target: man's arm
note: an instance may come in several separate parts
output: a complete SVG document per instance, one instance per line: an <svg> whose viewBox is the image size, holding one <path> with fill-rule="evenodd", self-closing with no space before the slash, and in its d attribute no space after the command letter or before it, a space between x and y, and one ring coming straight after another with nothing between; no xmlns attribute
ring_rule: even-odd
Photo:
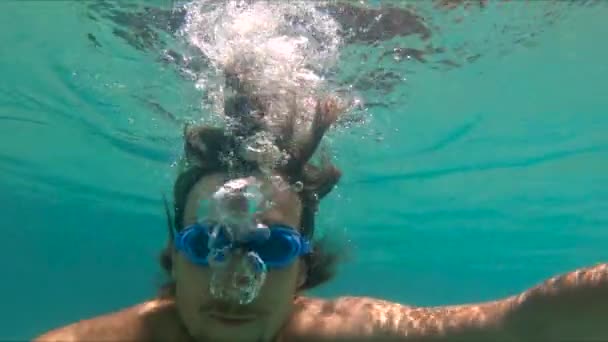
<svg viewBox="0 0 608 342"><path fill-rule="evenodd" d="M329 301L309 299L302 300L299 311L290 328L296 337L289 340L298 341L490 341L545 341L574 340L608 340L608 263L554 277L516 296L486 303L438 307L411 307L376 299L347 297Z"/></svg>
<svg viewBox="0 0 608 342"><path fill-rule="evenodd" d="M294 336L285 340L294 341L446 341L455 340L478 341L494 341L509 340L508 333L503 326L504 318L514 309L515 297L503 300L477 304L437 307L412 307L373 298L351 297L344 297L331 301L312 299L305 299L300 305L306 308L300 311L289 328Z"/></svg>

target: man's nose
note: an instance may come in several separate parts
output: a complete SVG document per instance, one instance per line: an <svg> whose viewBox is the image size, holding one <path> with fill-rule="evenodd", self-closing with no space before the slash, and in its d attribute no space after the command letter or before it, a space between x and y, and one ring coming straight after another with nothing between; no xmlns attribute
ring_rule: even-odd
<svg viewBox="0 0 608 342"><path fill-rule="evenodd" d="M224 281L229 283L228 285L234 285L240 287L248 285L250 281L250 277L249 272L252 271L247 269L247 253L244 249L240 248L232 252L233 253L226 267L226 271L231 276L224 278Z"/></svg>
<svg viewBox="0 0 608 342"><path fill-rule="evenodd" d="M232 252L232 255L227 266L228 270L232 273L244 273L247 269L247 251L243 248L238 248Z"/></svg>

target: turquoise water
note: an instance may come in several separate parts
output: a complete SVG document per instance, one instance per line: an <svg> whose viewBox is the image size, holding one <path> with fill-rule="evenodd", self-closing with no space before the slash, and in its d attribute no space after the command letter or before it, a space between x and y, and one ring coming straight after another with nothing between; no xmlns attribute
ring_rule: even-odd
<svg viewBox="0 0 608 342"><path fill-rule="evenodd" d="M500 8L472 9L459 25L452 21L455 12L425 9L426 20L437 22L432 43L449 49L443 54L428 56L426 64L413 59L397 63L393 58L361 64L360 54L376 57L396 45L409 46L410 40L398 38L372 46L356 47L342 58L343 77L363 75L378 68L395 71L400 77L384 90L359 83L363 97L370 104L367 123L332 131L327 138L345 177L336 191L321 207L320 225L333 232L345 231L354 252L336 280L315 292L316 296L369 295L416 305L433 305L477 301L513 294L553 274L607 259L608 183L608 118L605 114L608 79L608 50L601 42L607 7L601 2L513 2ZM162 278L155 258L167 238L160 194L169 192L175 171L171 166L180 153L182 122L201 117L200 94L174 64L164 62L158 40L177 47L178 41L161 33L157 40L141 39L152 34L138 20L125 24L125 13L138 13L149 6L168 9L167 1L131 2L132 6L103 1L7 1L0 3L0 44L0 173L3 237L0 241L3 279L0 283L0 340L26 339L52 327L136 303L152 296ZM159 13L149 11L140 21L162 19ZM443 58L458 62L459 67L448 67ZM387 81L371 79L372 85Z"/></svg>

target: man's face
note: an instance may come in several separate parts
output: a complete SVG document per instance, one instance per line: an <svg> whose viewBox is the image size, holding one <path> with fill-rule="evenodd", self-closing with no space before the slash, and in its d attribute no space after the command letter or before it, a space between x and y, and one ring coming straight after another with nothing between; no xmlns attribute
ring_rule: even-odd
<svg viewBox="0 0 608 342"><path fill-rule="evenodd" d="M268 270L265 282L256 298L249 304L243 305L233 302L219 300L211 296L209 287L212 271L208 266L200 266L193 264L180 252L174 251L173 277L176 282L176 301L179 314L190 334L198 340L211 341L266 341L271 339L280 329L291 313L294 298L297 289L304 281L304 264L298 259L292 264L284 268ZM292 227L299 227L301 210L301 203L297 194L287 186L278 186L274 182L259 175L254 175L262 183L262 187L269 195L273 205L257 216L258 222L269 225L278 223ZM208 200L226 181L226 174L213 174L200 179L189 194L184 213L184 228L204 218L197 216L201 201ZM216 213L208 212L206 218L213 219Z"/></svg>

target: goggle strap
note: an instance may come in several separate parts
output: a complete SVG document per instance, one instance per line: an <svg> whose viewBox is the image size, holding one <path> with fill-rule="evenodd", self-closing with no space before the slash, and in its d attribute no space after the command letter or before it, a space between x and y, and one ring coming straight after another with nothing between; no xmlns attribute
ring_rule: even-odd
<svg viewBox="0 0 608 342"><path fill-rule="evenodd" d="M176 230L174 224L174 219L171 213L168 201L164 193L162 196L168 227L169 237L171 241L174 241L175 239Z"/></svg>

